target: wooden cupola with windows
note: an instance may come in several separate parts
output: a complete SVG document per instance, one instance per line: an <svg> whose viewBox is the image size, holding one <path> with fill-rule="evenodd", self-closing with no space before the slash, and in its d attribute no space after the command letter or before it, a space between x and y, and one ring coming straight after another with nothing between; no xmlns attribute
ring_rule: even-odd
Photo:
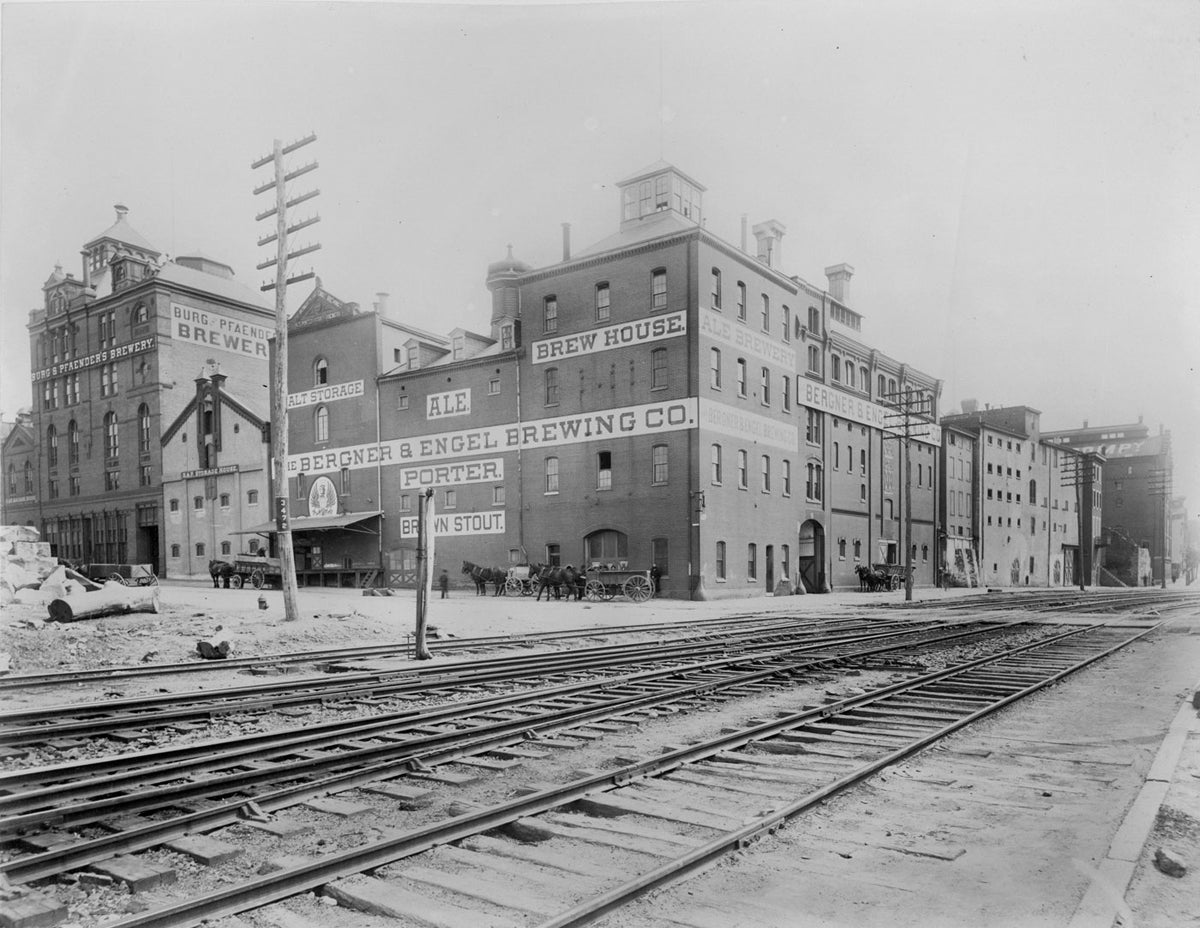
<svg viewBox="0 0 1200 928"><path fill-rule="evenodd" d="M702 195L706 188L671 164L661 160L617 182L621 205L621 231L625 231L637 224L665 213L699 226L702 219Z"/></svg>

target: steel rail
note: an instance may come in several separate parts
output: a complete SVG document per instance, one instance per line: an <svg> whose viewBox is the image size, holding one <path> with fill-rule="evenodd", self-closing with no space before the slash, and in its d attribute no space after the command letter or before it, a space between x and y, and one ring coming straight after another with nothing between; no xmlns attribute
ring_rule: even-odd
<svg viewBox="0 0 1200 928"><path fill-rule="evenodd" d="M469 812L452 818L231 887L141 913L112 924L112 928L186 928L269 904L367 870L372 870L436 847L511 823L524 817L549 811L588 795L630 783L636 779L660 775L683 765L777 735L815 719L827 718L839 709L876 702L889 694L903 692L1038 648L1044 648L1071 637L1095 634L1097 627L1075 628L1040 642L1028 644L993 655L821 707L808 710L611 771L596 774L562 785L535 792L484 810ZM834 787L818 790L819 799L807 798L801 809L772 813L731 834L741 837L719 841L722 847L777 827L790 816L835 792ZM1156 625L1049 678L1046 682L1021 690L1026 695L1154 630ZM916 744L889 754L897 760L937 739L920 739ZM626 892L619 897L600 896L606 911L630 896ZM683 870L674 869L657 875L656 886ZM851 779L842 778L840 789L870 774L865 772ZM964 721L945 727L946 734L968 723ZM996 709L1020 697L1012 695L997 703ZM972 721L988 713L979 709L967 718ZM691 861L695 853L687 855L689 869L703 864ZM717 853L706 846L707 860Z"/></svg>
<svg viewBox="0 0 1200 928"><path fill-rule="evenodd" d="M347 661L412 655L412 644L395 643L315 651L284 652L243 658L229 658L218 663L195 660L186 662L125 665L74 671L53 671L0 675L0 691L58 685L62 686L91 681L110 683L115 680L183 673L240 670L299 663L330 664ZM827 626L829 621L861 621L861 618L797 617L768 617L749 615L683 622L669 622L612 626L599 626L526 634L431 640L428 645L433 653L468 651L480 648L526 647L531 643L559 641L627 634L654 634L673 631L688 632L685 637L692 638L713 634L723 628L750 625L756 617L761 628L774 623L780 626Z"/></svg>
<svg viewBox="0 0 1200 928"><path fill-rule="evenodd" d="M428 767L503 748L565 725L575 726L666 703L710 696L776 677L790 677L811 668L838 662L840 656L808 662L784 662L790 651L773 655L751 656L750 663L761 664L773 659L777 664L741 673L730 679L704 678L666 692L636 693L622 698L616 691L643 681L616 682L602 689L620 698L608 702L560 709L542 719L523 718L485 731L455 732L413 744L388 746L385 751L398 755L363 766L361 762L385 750L351 752L324 760L327 766L335 760L351 770L254 797L260 808L273 812L309 798L400 775L399 769L418 760ZM64 848L0 864L0 873L16 882L48 877L66 868L82 866L118 853L146 849L183 834L208 830L238 821L247 799L241 800ZM71 821L71 809L57 809L57 817L29 816L4 823L13 827L37 823ZM233 783L226 777L215 783L225 793L257 777L250 773ZM109 796L103 804L106 817L131 810ZM166 788L164 807L177 807L181 798L181 786ZM715 670L711 664L685 669L678 675L691 678ZM141 790L133 801L154 812L153 797ZM257 778L292 779L296 776L283 777L284 770L263 771ZM945 636L946 641L969 636L963 631ZM734 667L739 659L723 659L718 664ZM875 646L874 651L886 650L887 646Z"/></svg>
<svg viewBox="0 0 1200 928"><path fill-rule="evenodd" d="M599 669L633 663L638 659L685 659L710 647L710 641L719 640L727 648L760 641L776 641L785 636L773 630L764 633L740 632L733 638L679 641L668 644L649 642L529 654L490 657L485 661L462 661L437 667L421 667L314 678L141 697L13 710L0 713L0 744L9 746L74 736L104 734L115 729L160 726L187 719L382 694L428 694L431 685L440 686L503 682L533 673L593 672ZM913 622L863 625L873 630L868 637L910 633ZM815 634L810 636L818 645L830 640ZM921 627L937 627L937 623L927 623Z"/></svg>

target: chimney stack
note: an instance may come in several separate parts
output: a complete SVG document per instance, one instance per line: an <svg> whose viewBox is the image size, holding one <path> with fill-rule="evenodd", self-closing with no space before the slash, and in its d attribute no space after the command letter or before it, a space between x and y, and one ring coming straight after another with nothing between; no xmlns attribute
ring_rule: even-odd
<svg viewBox="0 0 1200 928"><path fill-rule="evenodd" d="M757 258L765 263L768 267L777 268L782 264L781 240L787 229L784 225L775 220L769 220L755 225L752 230L757 242Z"/></svg>
<svg viewBox="0 0 1200 928"><path fill-rule="evenodd" d="M970 398L962 400L962 407L963 413L968 415L976 413L978 409L978 403L977 399Z"/></svg>
<svg viewBox="0 0 1200 928"><path fill-rule="evenodd" d="M746 214L742 214L741 221L741 231L740 248L743 253L746 253L747 249L747 228L748 218Z"/></svg>
<svg viewBox="0 0 1200 928"><path fill-rule="evenodd" d="M119 221L124 218L127 214L129 210L124 204L115 204L114 208L118 222Z"/></svg>
<svg viewBox="0 0 1200 928"><path fill-rule="evenodd" d="M377 313L382 316L387 316L387 304L389 293L387 292L376 292L376 300L374 304L374 308Z"/></svg>
<svg viewBox="0 0 1200 928"><path fill-rule="evenodd" d="M825 268L824 272L828 281L829 294L840 303L848 303L848 283L854 272L854 268L845 262Z"/></svg>
<svg viewBox="0 0 1200 928"><path fill-rule="evenodd" d="M565 262L570 260L571 254L570 229L572 229L569 222L561 222L562 232L562 260Z"/></svg>

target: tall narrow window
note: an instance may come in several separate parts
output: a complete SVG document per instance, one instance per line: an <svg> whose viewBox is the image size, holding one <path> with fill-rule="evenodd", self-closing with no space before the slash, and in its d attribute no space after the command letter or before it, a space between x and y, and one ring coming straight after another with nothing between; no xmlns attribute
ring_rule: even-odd
<svg viewBox="0 0 1200 928"><path fill-rule="evenodd" d="M790 460L784 459L782 462L782 469L783 483L782 492L785 497L790 497L791 493L791 469Z"/></svg>
<svg viewBox="0 0 1200 928"><path fill-rule="evenodd" d="M710 350L710 386L714 389L721 390L721 351L715 347Z"/></svg>
<svg viewBox="0 0 1200 928"><path fill-rule="evenodd" d="M836 382L841 382L841 358L836 355L831 355L831 379Z"/></svg>
<svg viewBox="0 0 1200 928"><path fill-rule="evenodd" d="M550 494L559 492L559 459L556 457L547 457L545 460L545 493Z"/></svg>
<svg viewBox="0 0 1200 928"><path fill-rule="evenodd" d="M742 321L746 321L747 315L746 292L746 286L744 282L738 280L737 285L737 318Z"/></svg>
<svg viewBox="0 0 1200 928"><path fill-rule="evenodd" d="M321 405L316 410L314 414L314 440L317 442L324 442L328 441L329 419L328 406Z"/></svg>
<svg viewBox="0 0 1200 928"><path fill-rule="evenodd" d="M754 543L749 543L747 547L747 579L753 581L757 579L757 545Z"/></svg>
<svg viewBox="0 0 1200 928"><path fill-rule="evenodd" d="M771 468L770 456L764 455L761 458L761 492L765 493L769 493L771 488L770 472Z"/></svg>
<svg viewBox="0 0 1200 928"><path fill-rule="evenodd" d="M720 310L721 306L722 290L721 273L719 269L714 267L711 272L711 306L713 309Z"/></svg>
<svg viewBox="0 0 1200 928"><path fill-rule="evenodd" d="M341 494L349 494L351 491L351 470L347 467L343 467L340 471Z"/></svg>
<svg viewBox="0 0 1200 928"><path fill-rule="evenodd" d="M722 541L716 542L715 566L715 571L716 579L723 581L726 579L726 542Z"/></svg>
<svg viewBox="0 0 1200 928"><path fill-rule="evenodd" d="M119 457L119 441L118 418L116 412L110 411L104 416L104 449L106 458L111 459Z"/></svg>
<svg viewBox="0 0 1200 928"><path fill-rule="evenodd" d="M73 418L68 425L68 464L73 466L79 464L79 430L76 422Z"/></svg>
<svg viewBox="0 0 1200 928"><path fill-rule="evenodd" d="M822 440L822 422L821 413L810 408L806 408L806 430L805 437L807 442L813 444L820 444Z"/></svg>
<svg viewBox="0 0 1200 928"><path fill-rule="evenodd" d="M667 385L668 372L666 348L656 348L651 353L651 362L652 375L651 390L665 389Z"/></svg>
<svg viewBox="0 0 1200 928"><path fill-rule="evenodd" d="M739 358L737 361L737 392L739 396L744 397L747 395L747 367L745 359Z"/></svg>
<svg viewBox="0 0 1200 928"><path fill-rule="evenodd" d="M148 405L144 404L139 405L138 414L139 454L148 454L151 449L151 426L150 411Z"/></svg>
<svg viewBox="0 0 1200 928"><path fill-rule="evenodd" d="M557 332L558 311L557 300L555 296L551 295L544 298L543 305L543 334L552 334Z"/></svg>
<svg viewBox="0 0 1200 928"><path fill-rule="evenodd" d="M870 385L870 381L868 368L865 366L860 366L859 371L859 389L865 393L869 393Z"/></svg>
<svg viewBox="0 0 1200 928"><path fill-rule="evenodd" d="M808 312L808 324L807 326L809 334L816 336L821 335L821 318L819 310L815 307L809 307Z"/></svg>
<svg viewBox="0 0 1200 928"><path fill-rule="evenodd" d="M785 412L790 412L792 407L791 394L791 377L785 374L782 380L783 389L782 402L782 407Z"/></svg>
<svg viewBox="0 0 1200 928"><path fill-rule="evenodd" d="M769 331L770 325L770 303L768 294L761 294L761 318L763 332Z"/></svg>
<svg viewBox="0 0 1200 928"><path fill-rule="evenodd" d="M786 343L791 340L791 316L789 307L784 303L781 308L782 316L782 333L783 339Z"/></svg>
<svg viewBox="0 0 1200 928"><path fill-rule="evenodd" d="M610 451L602 451L597 453L597 490L610 490L612 487L612 455Z"/></svg>
<svg viewBox="0 0 1200 928"><path fill-rule="evenodd" d="M544 373L544 405L551 406L558 405L558 368L548 368Z"/></svg>
<svg viewBox="0 0 1200 928"><path fill-rule="evenodd" d="M738 485L740 489L748 489L748 456L745 450L739 449L737 457Z"/></svg>
<svg viewBox="0 0 1200 928"><path fill-rule="evenodd" d="M49 467L56 467L58 463L58 436L56 427L52 424L47 429L47 455Z"/></svg>
<svg viewBox="0 0 1200 928"><path fill-rule="evenodd" d="M596 284L595 295L595 317L597 322L605 322L609 320L611 315L610 293L609 284L606 282Z"/></svg>
<svg viewBox="0 0 1200 928"><path fill-rule="evenodd" d="M886 390L886 379L884 375L880 374L877 380L877 393L876 398L877 400L885 398Z"/></svg>
<svg viewBox="0 0 1200 928"><path fill-rule="evenodd" d="M809 345L807 351L807 369L809 373L819 374L821 369L820 364L820 351L818 346L814 345Z"/></svg>
<svg viewBox="0 0 1200 928"><path fill-rule="evenodd" d="M711 482L715 485L722 485L722 448L720 444L713 444L711 447Z"/></svg>
<svg viewBox="0 0 1200 928"><path fill-rule="evenodd" d="M806 467L806 498L811 501L820 501L822 497L823 469L820 464L810 463Z"/></svg>
<svg viewBox="0 0 1200 928"><path fill-rule="evenodd" d="M652 275L652 311L660 311L666 309L667 305L667 275L665 269L656 269Z"/></svg>
<svg viewBox="0 0 1200 928"><path fill-rule="evenodd" d="M652 449L652 483L656 485L666 484L668 481L668 446L665 444L655 444Z"/></svg>
<svg viewBox="0 0 1200 928"><path fill-rule="evenodd" d="M32 463L26 459L23 467L24 485L24 492L26 495L34 493L33 469Z"/></svg>
<svg viewBox="0 0 1200 928"><path fill-rule="evenodd" d="M319 357L314 361L313 372L313 381L315 386L323 385L328 383L328 364L325 358Z"/></svg>
<svg viewBox="0 0 1200 928"><path fill-rule="evenodd" d="M760 374L761 400L762 405L766 406L770 406L771 402L770 389L770 370L766 367L762 367Z"/></svg>

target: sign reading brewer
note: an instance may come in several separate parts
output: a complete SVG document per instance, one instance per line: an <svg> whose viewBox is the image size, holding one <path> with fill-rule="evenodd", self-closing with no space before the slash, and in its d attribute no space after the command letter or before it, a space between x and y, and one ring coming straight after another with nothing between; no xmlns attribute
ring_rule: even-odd
<svg viewBox="0 0 1200 928"><path fill-rule="evenodd" d="M268 341L274 334L274 329L213 312L175 303L171 303L172 337L182 342L191 342L231 353L264 358L269 356Z"/></svg>

